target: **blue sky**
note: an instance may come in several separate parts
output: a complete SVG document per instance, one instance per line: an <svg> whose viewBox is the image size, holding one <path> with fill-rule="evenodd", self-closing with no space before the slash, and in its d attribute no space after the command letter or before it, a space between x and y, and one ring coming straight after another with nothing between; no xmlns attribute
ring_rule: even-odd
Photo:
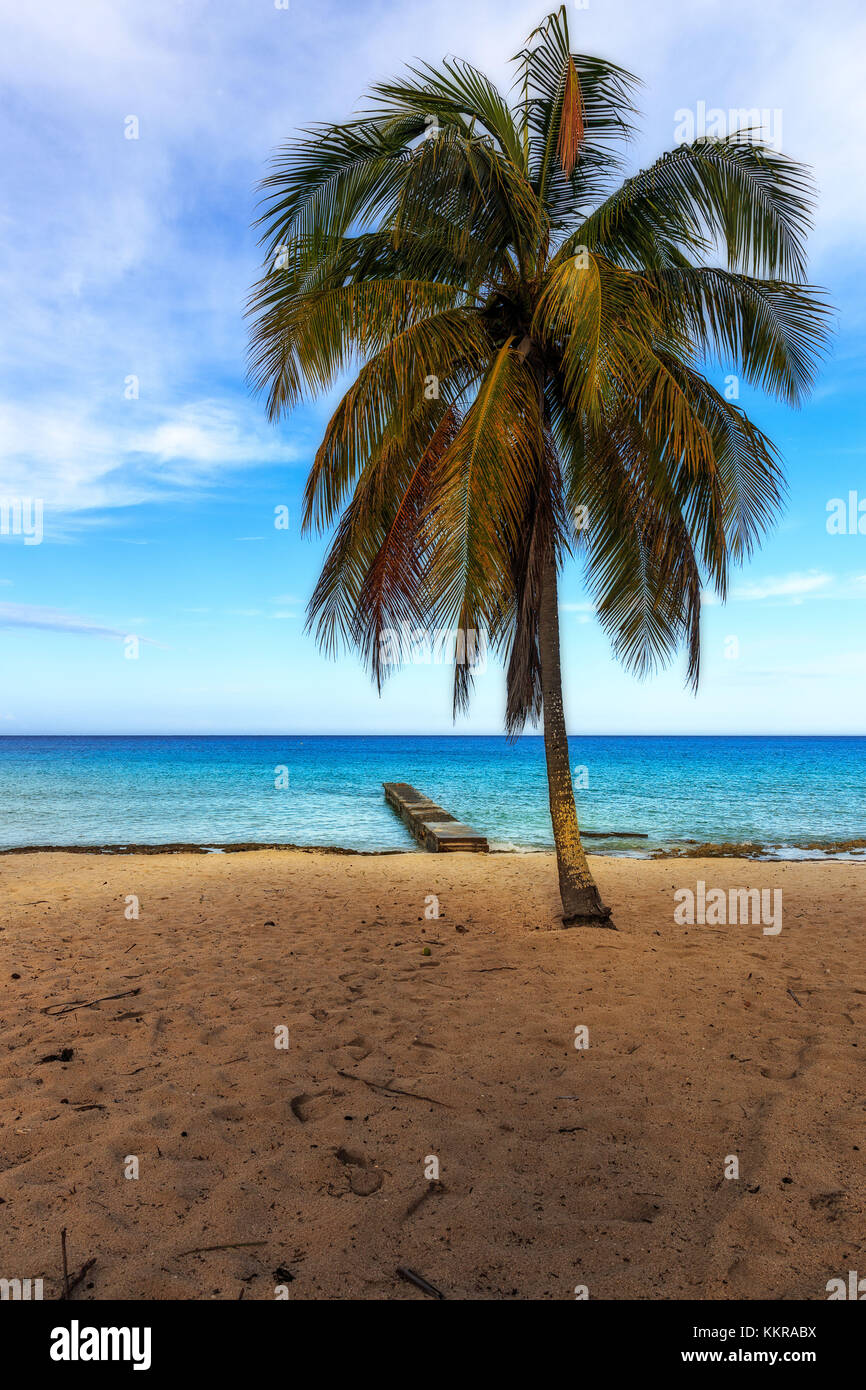
<svg viewBox="0 0 866 1390"><path fill-rule="evenodd" d="M506 60L544 13L544 0L337 5L225 0L41 0L36 6L1 0L0 125L4 155L0 272L0 498L44 498L44 539L36 546L13 534L0 536L0 732L450 732L449 670L415 665L393 677L381 700L353 656L327 662L303 630L303 612L322 554L322 542L301 537L297 523L303 480L332 400L310 405L274 429L245 389L243 303L259 262L252 223L256 183L273 148L301 123L350 115L368 82L396 74L404 61L459 53L506 82ZM754 0L592 0L569 9L575 47L614 58L643 77L644 131L628 156L635 168L674 144L677 113L698 106L770 110L787 152L813 165L820 191L810 270L841 312L833 352L812 402L798 414L743 392L741 400L782 448L791 485L786 517L749 568L736 578L730 602L704 612L704 679L697 699L683 688L681 667L640 683L616 667L573 568L561 583L566 705L573 732L866 732L866 534L827 534L827 504L852 492L866 503L862 363L866 310L862 265L866 209L860 133L866 123L866 15L860 3ZM492 667L478 677L473 711L456 731L499 732L503 706L502 675ZM289 508L289 529L274 528L274 508ZM138 659L124 656L130 633L140 638ZM138 120L138 139L124 138L130 115Z"/></svg>

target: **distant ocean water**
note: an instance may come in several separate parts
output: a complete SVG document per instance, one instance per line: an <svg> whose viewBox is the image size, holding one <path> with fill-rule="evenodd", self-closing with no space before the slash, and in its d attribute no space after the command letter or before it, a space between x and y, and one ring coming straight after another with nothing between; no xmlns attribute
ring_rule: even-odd
<svg viewBox="0 0 866 1390"><path fill-rule="evenodd" d="M407 780L488 837L493 848L523 850L552 846L542 738L526 737L511 745L502 737L283 736L257 737L3 737L0 741L0 846L192 843L216 847L231 842L278 842L372 850L415 848L408 831L384 802L382 781ZM686 841L755 841L796 853L808 845L866 837L866 738L666 737L574 737L570 739L571 761L577 773L579 815L585 831L643 832L649 839L589 840L587 846L600 852L644 853Z"/></svg>

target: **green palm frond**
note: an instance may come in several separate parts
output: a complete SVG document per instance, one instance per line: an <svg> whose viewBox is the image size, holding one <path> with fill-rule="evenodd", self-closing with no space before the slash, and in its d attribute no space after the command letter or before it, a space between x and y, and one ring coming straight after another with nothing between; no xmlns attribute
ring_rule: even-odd
<svg viewBox="0 0 866 1390"><path fill-rule="evenodd" d="M674 324L690 340L701 355L715 355L724 364L737 365L745 380L790 404L799 405L810 393L826 351L830 311L823 295L799 283L777 280L762 280L715 267L676 267L646 272L646 278L657 293L656 301L665 323Z"/></svg>
<svg viewBox="0 0 866 1390"><path fill-rule="evenodd" d="M804 167L780 152L754 143L748 133L738 132L723 138L708 138L680 145L628 180L575 231L572 240L588 239L588 243L614 254L620 241L638 251L653 230L685 251L709 253L718 240L725 249L729 268L746 274L802 280L805 273L805 238L812 221L813 183Z"/></svg>
<svg viewBox="0 0 866 1390"><path fill-rule="evenodd" d="M482 319L457 308L420 321L397 335L363 366L329 423L308 478L305 491L304 527L326 528L332 525L349 488L368 463L376 459L384 447L410 447L419 434L422 440L437 428L439 415L436 398L428 399L428 378L435 378L439 400L456 405L470 389L489 352L489 339Z"/></svg>

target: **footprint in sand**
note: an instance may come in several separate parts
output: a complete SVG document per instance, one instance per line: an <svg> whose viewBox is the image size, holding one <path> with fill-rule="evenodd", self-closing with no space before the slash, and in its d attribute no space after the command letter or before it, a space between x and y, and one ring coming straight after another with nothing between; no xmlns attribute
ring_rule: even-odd
<svg viewBox="0 0 866 1390"><path fill-rule="evenodd" d="M322 1118L329 1112L333 1100L346 1093L332 1089L327 1089L316 1093L301 1093L290 1100L290 1108L297 1119L303 1123Z"/></svg>
<svg viewBox="0 0 866 1390"><path fill-rule="evenodd" d="M231 1122L239 1122L247 1118L247 1113L244 1106L237 1104L226 1104L212 1108L210 1112L211 1116L218 1121Z"/></svg>
<svg viewBox="0 0 866 1390"><path fill-rule="evenodd" d="M357 1195L364 1196L372 1195L382 1187L384 1179L382 1173L359 1151L341 1148L336 1151L336 1159L346 1167L350 1189Z"/></svg>
<svg viewBox="0 0 866 1390"><path fill-rule="evenodd" d="M797 1050L794 1058L790 1057L793 1044L790 1040L773 1038L769 1040L771 1047L776 1048L781 1052L786 1051L789 1055L784 1061L780 1059L766 1066L759 1067L759 1071L765 1078L773 1080L788 1081L798 1078L812 1048L815 1038L807 1037Z"/></svg>
<svg viewBox="0 0 866 1390"><path fill-rule="evenodd" d="M847 1194L841 1191L832 1191L814 1195L809 1200L809 1204L812 1209L825 1215L828 1221L836 1221L846 1213L846 1198Z"/></svg>
<svg viewBox="0 0 866 1390"><path fill-rule="evenodd" d="M630 1223L651 1223L660 1215L661 1207L658 1203L647 1200L638 1195L632 1195L616 1203L610 1213L605 1215L605 1219Z"/></svg>

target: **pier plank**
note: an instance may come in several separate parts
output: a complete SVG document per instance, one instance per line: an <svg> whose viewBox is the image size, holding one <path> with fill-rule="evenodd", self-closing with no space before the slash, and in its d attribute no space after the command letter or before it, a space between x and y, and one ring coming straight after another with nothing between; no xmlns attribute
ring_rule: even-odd
<svg viewBox="0 0 866 1390"><path fill-rule="evenodd" d="M453 852L458 850L484 853L489 851L488 840L471 827L461 822L410 784L402 782L383 783L385 798L405 823L416 840L429 852Z"/></svg>

